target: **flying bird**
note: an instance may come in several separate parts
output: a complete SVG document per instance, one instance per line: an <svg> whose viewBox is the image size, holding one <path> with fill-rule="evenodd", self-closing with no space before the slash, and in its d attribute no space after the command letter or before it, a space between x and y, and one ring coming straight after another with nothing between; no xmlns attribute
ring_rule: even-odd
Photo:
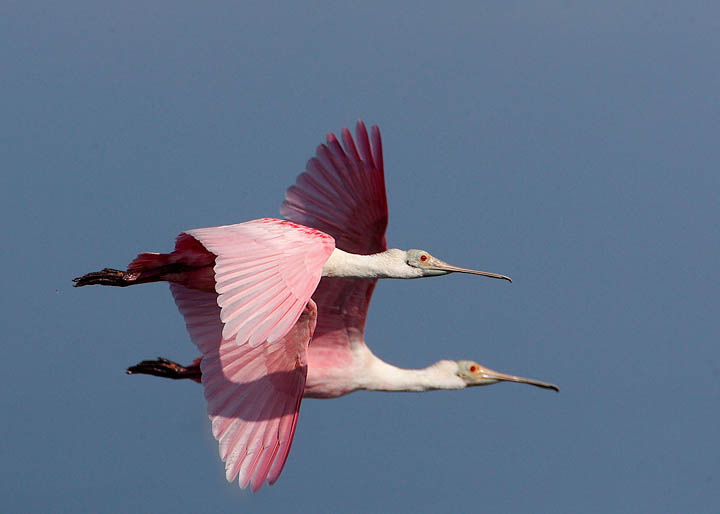
<svg viewBox="0 0 720 514"><path fill-rule="evenodd" d="M257 491L266 480L272 485L280 475L290 449L302 397L333 398L358 390L403 391L457 389L509 380L557 390L552 384L496 372L471 361L442 360L422 370L399 369L377 358L365 344L363 334L368 305L378 278L418 278L459 272L510 280L508 276L452 266L421 250L387 249L385 234L388 219L380 130L373 125L370 138L362 121L357 123L355 142L347 128L341 132L343 146L332 133L287 192L280 210L287 220L266 218L233 225L190 230L179 234L172 254L142 253L123 271L108 268L74 279L75 287L96 284L122 287L156 281L169 281L171 291L192 339L203 355L186 368L166 359L141 362L127 372L197 380L203 384L214 435L218 441L228 481L238 478L239 486Z"/></svg>

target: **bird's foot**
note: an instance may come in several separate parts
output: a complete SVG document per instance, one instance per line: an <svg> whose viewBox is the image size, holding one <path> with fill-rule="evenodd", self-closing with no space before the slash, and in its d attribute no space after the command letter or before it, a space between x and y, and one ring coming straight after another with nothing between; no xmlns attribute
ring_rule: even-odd
<svg viewBox="0 0 720 514"><path fill-rule="evenodd" d="M200 383L201 379L201 372L199 364L194 363L186 367L164 358L160 357L156 360L146 360L126 369L126 374L144 374L162 377L172 379L190 379Z"/></svg>
<svg viewBox="0 0 720 514"><path fill-rule="evenodd" d="M89 273L73 279L74 287L80 287L88 285L102 285L123 287L134 284L139 274L108 268L106 268L100 271Z"/></svg>

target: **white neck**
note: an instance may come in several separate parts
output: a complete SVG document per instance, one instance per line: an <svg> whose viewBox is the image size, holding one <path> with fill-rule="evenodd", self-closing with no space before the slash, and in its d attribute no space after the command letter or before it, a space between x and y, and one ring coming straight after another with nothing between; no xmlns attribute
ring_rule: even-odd
<svg viewBox="0 0 720 514"><path fill-rule="evenodd" d="M381 253L370 255L364 255L352 254L335 248L323 267L322 272L322 277L346 277L367 279L382 278L418 278L422 276L422 271L407 264L406 252L396 249L391 249Z"/></svg>
<svg viewBox="0 0 720 514"><path fill-rule="evenodd" d="M366 369L366 373L362 380L361 389L394 392L421 392L431 390L443 390L462 389L467 386L464 380L457 375L458 364L454 361L446 360L440 361L423 369L402 369L389 364L375 357Z"/></svg>

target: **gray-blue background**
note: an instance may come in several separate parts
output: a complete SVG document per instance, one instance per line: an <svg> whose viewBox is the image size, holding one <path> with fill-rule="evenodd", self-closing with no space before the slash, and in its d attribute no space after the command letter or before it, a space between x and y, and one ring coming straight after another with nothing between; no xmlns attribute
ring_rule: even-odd
<svg viewBox="0 0 720 514"><path fill-rule="evenodd" d="M717 512L720 507L719 201L720 197L720 10L714 2L528 2L356 2L352 8L333 2L90 2L6 2L0 4L0 213L3 222L0 489L3 511L304 512ZM185 363L197 354L164 284L127 289L71 288L71 277L106 266L123 268L140 250L168 251L180 230L275 216L284 193L324 135L359 119L380 125L384 136L392 247L421 247L453 263L510 274L514 284L469 277L381 282L371 306L366 340L380 357L404 367L421 367L442 358L473 359L496 369L558 382L560 394L513 384L426 394L357 393L336 401L304 401L292 452L279 483L254 495L225 482L199 385L124 375L124 367L159 354Z"/></svg>

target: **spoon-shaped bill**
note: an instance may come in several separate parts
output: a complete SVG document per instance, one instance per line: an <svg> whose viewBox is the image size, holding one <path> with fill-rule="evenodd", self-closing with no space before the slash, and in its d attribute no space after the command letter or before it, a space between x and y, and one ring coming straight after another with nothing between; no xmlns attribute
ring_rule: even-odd
<svg viewBox="0 0 720 514"><path fill-rule="evenodd" d="M427 265L428 269L430 269L448 272L453 272L473 274L479 275L487 277L506 280L512 282L511 278L507 276L490 272L475 270L454 266L436 258L432 258Z"/></svg>
<svg viewBox="0 0 720 514"><path fill-rule="evenodd" d="M559 388L557 385L545 382L539 380L516 376L503 373L487 368L481 367L479 374L482 380L492 380L493 382L506 381L528 384L538 387L554 390L559 393Z"/></svg>

